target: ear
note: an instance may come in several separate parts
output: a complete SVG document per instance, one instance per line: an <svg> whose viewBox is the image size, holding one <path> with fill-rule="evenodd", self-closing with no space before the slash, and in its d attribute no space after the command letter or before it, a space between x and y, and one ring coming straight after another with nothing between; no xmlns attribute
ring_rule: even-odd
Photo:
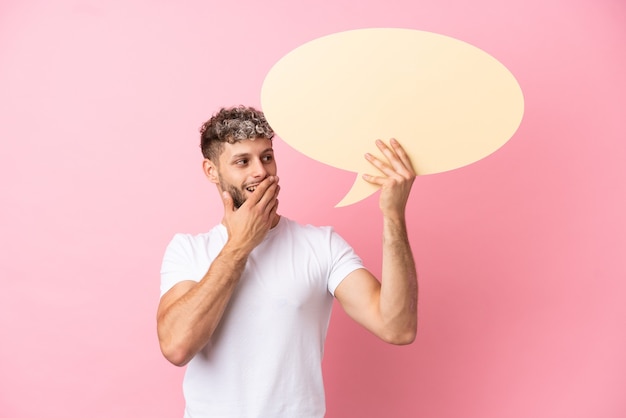
<svg viewBox="0 0 626 418"><path fill-rule="evenodd" d="M219 184L218 170L216 165L210 160L205 158L202 165L203 171L205 175L212 183Z"/></svg>

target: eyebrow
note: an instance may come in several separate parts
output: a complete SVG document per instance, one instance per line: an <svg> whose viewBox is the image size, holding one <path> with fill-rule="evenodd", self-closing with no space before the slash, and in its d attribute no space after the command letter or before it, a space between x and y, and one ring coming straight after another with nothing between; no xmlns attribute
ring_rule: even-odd
<svg viewBox="0 0 626 418"><path fill-rule="evenodd" d="M252 154L250 153L239 153L241 154L236 154L232 156L231 157L231 161L239 158L248 157ZM267 148L260 153L262 154L266 154L264 153L271 152L273 155L273 148Z"/></svg>

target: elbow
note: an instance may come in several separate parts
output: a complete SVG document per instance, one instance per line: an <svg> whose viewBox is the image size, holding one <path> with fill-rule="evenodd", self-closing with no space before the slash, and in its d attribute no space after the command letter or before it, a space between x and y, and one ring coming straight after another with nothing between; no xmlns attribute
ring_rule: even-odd
<svg viewBox="0 0 626 418"><path fill-rule="evenodd" d="M163 356L171 363L176 366L181 367L185 366L193 357L195 354L187 340L181 333L176 333L162 323L162 321L157 321L157 335L160 349Z"/></svg>
<svg viewBox="0 0 626 418"><path fill-rule="evenodd" d="M178 367L183 367L190 361L192 357L187 350L183 347L172 344L167 344L161 343L160 345L161 351L163 355L169 362Z"/></svg>
<svg viewBox="0 0 626 418"><path fill-rule="evenodd" d="M400 336L394 341L393 340L392 344L397 345L409 345L413 343L415 341L416 337L416 333L417 332L413 331L404 334Z"/></svg>
<svg viewBox="0 0 626 418"><path fill-rule="evenodd" d="M388 327L386 331L380 334L380 338L387 343L394 345L410 345L415 341L417 333L417 321L411 321L408 323L401 327Z"/></svg>
<svg viewBox="0 0 626 418"><path fill-rule="evenodd" d="M175 338L171 333L167 332L160 327L157 327L157 331L160 349L164 357L172 364L179 367L185 366L193 357L195 353L192 352L188 344L185 344L184 340L179 338Z"/></svg>
<svg viewBox="0 0 626 418"><path fill-rule="evenodd" d="M403 332L390 333L382 336L383 341L390 344L395 345L410 345L415 341L416 337L416 330L408 330Z"/></svg>

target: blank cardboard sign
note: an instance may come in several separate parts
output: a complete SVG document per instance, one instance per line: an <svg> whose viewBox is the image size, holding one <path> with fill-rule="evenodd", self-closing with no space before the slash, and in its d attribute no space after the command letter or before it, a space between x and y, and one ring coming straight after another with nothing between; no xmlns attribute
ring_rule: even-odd
<svg viewBox="0 0 626 418"><path fill-rule="evenodd" d="M264 81L261 94L262 108L269 122L280 137L294 148L314 159L332 166L358 173L354 185L337 206L343 206L356 203L376 191L376 187L361 179L362 173L379 174L364 157L366 151L383 158L374 145L375 139L395 138L403 145L419 175L432 174L459 168L491 154L511 138L521 122L524 106L522 90L510 71L489 54L465 42L435 33L407 29L376 28L341 32L313 40L289 52L272 67Z"/></svg>

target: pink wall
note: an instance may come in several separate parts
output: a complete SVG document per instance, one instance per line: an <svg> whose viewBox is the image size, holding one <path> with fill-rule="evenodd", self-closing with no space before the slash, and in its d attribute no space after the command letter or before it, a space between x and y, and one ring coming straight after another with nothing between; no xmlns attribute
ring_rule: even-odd
<svg viewBox="0 0 626 418"><path fill-rule="evenodd" d="M1 176L0 417L181 417L181 370L169 365L159 354L155 332L160 260L173 232L201 232L220 220L221 206L213 188L201 177L197 127L218 106L242 103L257 105L264 75L283 54L307 41L342 30L369 27L405 27L442 33L476 45L504 63L517 77L525 94L526 112L521 128L510 142L489 158L457 171L418 178L409 208L410 233L421 274L420 329L416 343L408 347L388 347L352 324L338 308L332 321L325 362L329 417L381 417L484 418L575 417L616 418L626 416L626 265L625 130L626 88L626 4L621 0L390 0L370 2L351 0L221 2L218 6L206 1L3 1L0 5L0 172ZM333 224L356 247L375 273L380 269L378 208L375 196L349 208L332 208L352 183L352 175L318 164L277 140L282 214L310 223Z"/></svg>

